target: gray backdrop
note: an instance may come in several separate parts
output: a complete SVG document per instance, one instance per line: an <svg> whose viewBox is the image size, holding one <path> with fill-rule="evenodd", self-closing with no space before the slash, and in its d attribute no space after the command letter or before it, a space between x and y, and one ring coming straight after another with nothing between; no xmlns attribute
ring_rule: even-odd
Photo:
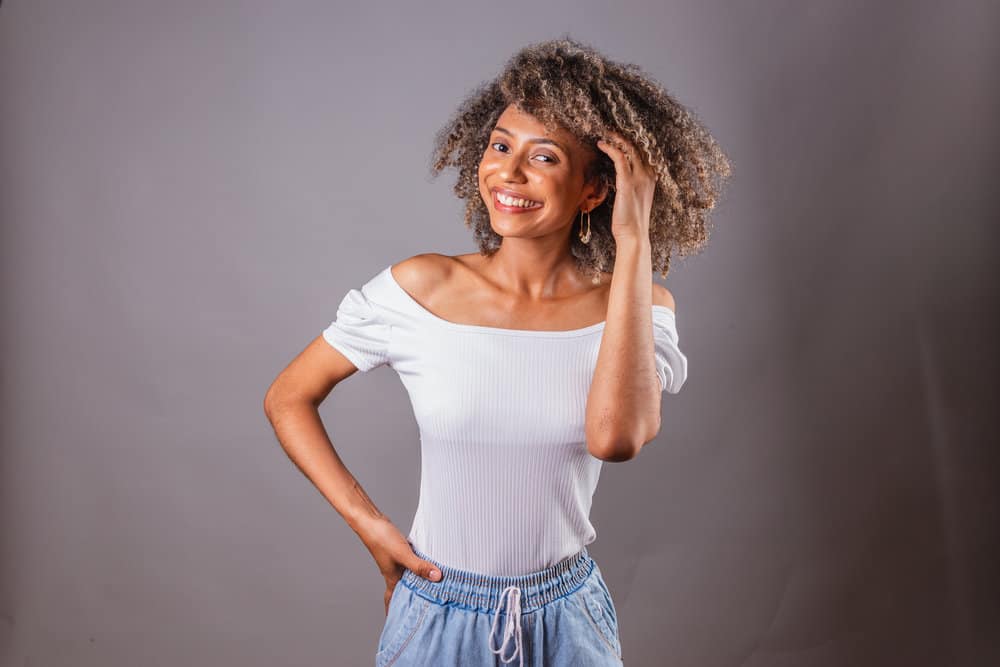
<svg viewBox="0 0 1000 667"><path fill-rule="evenodd" d="M329 323L343 294L389 264L421 252L464 253L475 249L451 190L453 171L432 182L427 167L432 137L470 87L494 75L521 45L567 33L618 59L640 63L702 117L731 156L735 170L706 252L675 263L669 279L691 375L680 395L665 395L662 434L633 463L605 465L592 516L599 535L593 546L619 609L625 658L629 665L788 667L987 665L999 660L997 435L988 409L998 404L997 235L999 5L988 2L631 2L399 3L358 8L321 2L8 2L0 8L0 203L3 284L0 660L4 666L370 665L384 617L384 581L359 539L285 456L261 410L264 390L288 361ZM416 426L404 389L391 369L383 368L338 386L321 412L347 466L405 534L417 502L419 453Z"/></svg>

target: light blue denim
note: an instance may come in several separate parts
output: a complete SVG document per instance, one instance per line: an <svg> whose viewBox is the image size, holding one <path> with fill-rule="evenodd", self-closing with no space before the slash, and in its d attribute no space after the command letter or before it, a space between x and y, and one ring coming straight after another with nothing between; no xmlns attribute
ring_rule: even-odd
<svg viewBox="0 0 1000 667"><path fill-rule="evenodd" d="M378 644L375 660L376 667L403 666L479 667L509 665L540 667L577 667L623 665L616 610L597 563L586 548L548 568L521 576L490 576L452 568L415 549L416 555L437 565L443 575L441 581L433 582L407 569L395 587Z"/></svg>

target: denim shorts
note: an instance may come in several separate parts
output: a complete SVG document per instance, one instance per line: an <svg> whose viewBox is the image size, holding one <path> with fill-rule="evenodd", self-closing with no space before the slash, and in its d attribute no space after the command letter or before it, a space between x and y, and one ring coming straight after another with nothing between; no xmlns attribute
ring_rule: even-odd
<svg viewBox="0 0 1000 667"><path fill-rule="evenodd" d="M616 610L597 563L584 547L581 551L548 568L520 576L490 576L450 567L415 549L417 556L435 564L443 575L440 581L431 581L407 569L394 588L375 656L376 667L430 666L493 667L503 664L560 667L623 665Z"/></svg>

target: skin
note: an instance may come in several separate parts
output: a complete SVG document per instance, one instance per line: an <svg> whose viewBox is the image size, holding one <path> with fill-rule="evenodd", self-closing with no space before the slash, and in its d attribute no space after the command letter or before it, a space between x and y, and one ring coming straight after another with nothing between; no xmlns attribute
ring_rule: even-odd
<svg viewBox="0 0 1000 667"><path fill-rule="evenodd" d="M615 132L595 147L611 156L616 168L616 198L611 220L617 255L613 273L605 273L597 287L577 271L568 247L573 224L580 211L589 211L601 203L607 193L584 181L585 168L596 152L564 130L549 131L531 116L509 106L499 118L491 137L479 167L480 192L490 210L491 226L505 238L500 249L488 259L476 253L452 257L428 252L402 261L390 268L396 281L430 312L453 322L517 329L558 330L575 329L606 321L586 409L587 447L593 456L613 463L631 459L659 433L661 388L654 367L651 304L675 307L671 292L652 281L649 223L655 179L632 145ZM384 599L386 615L394 589L405 568L435 582L434 564L417 557L406 538L378 508L341 460L320 419L318 408L335 386L358 370L319 335L276 378L265 395L264 410L288 456L353 529L373 556L386 584ZM513 215L494 209L491 187L515 189L544 204L540 210ZM553 141L558 145L537 142L538 138Z"/></svg>

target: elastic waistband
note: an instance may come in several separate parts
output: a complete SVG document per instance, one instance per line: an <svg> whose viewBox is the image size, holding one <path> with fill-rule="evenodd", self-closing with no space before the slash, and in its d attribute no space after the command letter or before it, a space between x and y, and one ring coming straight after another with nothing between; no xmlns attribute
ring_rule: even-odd
<svg viewBox="0 0 1000 667"><path fill-rule="evenodd" d="M528 612L535 610L556 599L570 593L582 585L593 569L595 562L585 546L581 551L545 569L524 575L512 576L493 576L462 570L443 564L414 548L416 555L435 564L442 573L442 580L431 581L405 568L402 577L404 584L424 597L440 604L452 604L490 613L498 607L502 593L509 587L515 586L521 589L520 602L521 611Z"/></svg>

